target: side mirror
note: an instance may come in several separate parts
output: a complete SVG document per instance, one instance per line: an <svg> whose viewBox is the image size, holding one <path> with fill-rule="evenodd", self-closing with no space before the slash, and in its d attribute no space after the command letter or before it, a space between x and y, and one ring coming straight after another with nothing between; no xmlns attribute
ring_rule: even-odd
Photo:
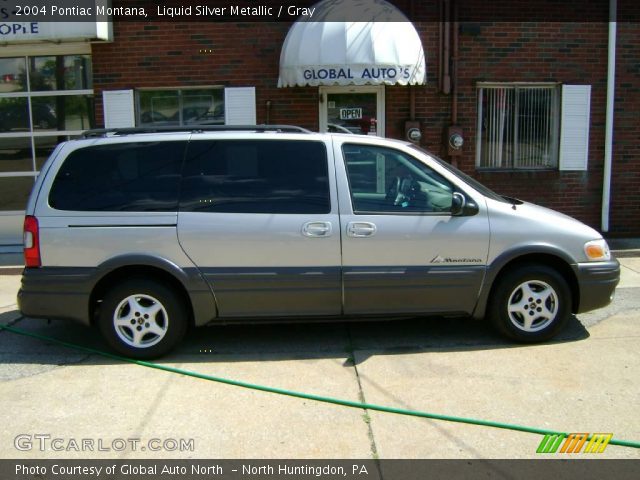
<svg viewBox="0 0 640 480"><path fill-rule="evenodd" d="M452 216L460 215L463 211L466 204L466 199L464 195L458 192L454 192L452 198L451 212Z"/></svg>
<svg viewBox="0 0 640 480"><path fill-rule="evenodd" d="M475 202L472 200L467 200L464 194L458 192L454 192L452 197L451 214L453 216L472 216L478 213L479 209Z"/></svg>

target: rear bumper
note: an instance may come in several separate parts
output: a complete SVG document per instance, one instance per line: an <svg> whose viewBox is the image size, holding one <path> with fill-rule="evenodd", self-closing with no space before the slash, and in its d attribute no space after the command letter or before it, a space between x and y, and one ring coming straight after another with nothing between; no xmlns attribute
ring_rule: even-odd
<svg viewBox="0 0 640 480"><path fill-rule="evenodd" d="M580 293L579 298L579 302L576 313L582 313L604 307L612 301L615 289L619 282L620 276L620 265L616 259L607 262L581 263L574 266Z"/></svg>
<svg viewBox="0 0 640 480"><path fill-rule="evenodd" d="M58 318L69 319L90 325L89 310L89 302L95 268L58 268L48 267L46 268L25 268L22 277L21 287L18 293L17 300L19 309L23 315L38 318Z"/></svg>

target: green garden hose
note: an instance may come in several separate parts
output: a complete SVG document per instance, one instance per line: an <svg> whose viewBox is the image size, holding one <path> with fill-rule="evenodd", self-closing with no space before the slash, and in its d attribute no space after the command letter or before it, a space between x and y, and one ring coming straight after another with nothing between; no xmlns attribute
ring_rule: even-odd
<svg viewBox="0 0 640 480"><path fill-rule="evenodd" d="M491 427L544 435L567 435L567 433L525 426L471 418L460 417L384 406L310 394L223 378L181 369L146 361L136 360L87 347L63 341L55 338L29 332L9 326L0 325L0 329L16 334L54 343L70 348L128 363L132 363L145 367L235 386L261 391L354 408L445 421ZM640 442L623 440L612 438L608 444L625 447L640 448ZM591 439L590 435L587 440Z"/></svg>

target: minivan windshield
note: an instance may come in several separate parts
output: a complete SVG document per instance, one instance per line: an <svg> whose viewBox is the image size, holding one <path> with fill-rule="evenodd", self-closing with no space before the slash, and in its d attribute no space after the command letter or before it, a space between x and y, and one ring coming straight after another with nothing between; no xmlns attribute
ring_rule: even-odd
<svg viewBox="0 0 640 480"><path fill-rule="evenodd" d="M489 198L506 203L512 203L511 199L509 199L498 194L473 178L452 165L439 158L432 153L414 144L406 144L423 154L428 156L436 161L440 165L455 175L480 193Z"/></svg>

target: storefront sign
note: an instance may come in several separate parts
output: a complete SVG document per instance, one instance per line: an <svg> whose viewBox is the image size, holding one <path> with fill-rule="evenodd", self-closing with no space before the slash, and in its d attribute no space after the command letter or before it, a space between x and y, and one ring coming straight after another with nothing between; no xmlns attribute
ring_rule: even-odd
<svg viewBox="0 0 640 480"><path fill-rule="evenodd" d="M360 67L334 68L327 68L323 67L303 69L303 75L305 80L345 80L364 79L369 81L374 80L391 80L402 79L406 81L411 78L412 66L384 67L373 66L371 67Z"/></svg>
<svg viewBox="0 0 640 480"><path fill-rule="evenodd" d="M340 120L355 120L362 119L362 108L340 108Z"/></svg>
<svg viewBox="0 0 640 480"><path fill-rule="evenodd" d="M0 43L9 43L14 44L37 41L80 40L103 40L107 41L111 40L111 33L110 22L12 22L6 21L0 23Z"/></svg>
<svg viewBox="0 0 640 480"><path fill-rule="evenodd" d="M383 66L379 65L371 66L356 65L352 66L302 66L281 68L281 77L286 77L286 85L309 85L313 86L322 85L378 85L383 84L390 85L399 84L403 85L417 83L424 77L424 71L416 65L397 65Z"/></svg>
<svg viewBox="0 0 640 480"><path fill-rule="evenodd" d="M112 40L112 31L110 17L104 14L99 17L93 12L105 11L106 0L61 0L52 3L48 0L31 0L22 3L9 0L0 0L0 44L17 44L41 41L82 41L101 40L108 41Z"/></svg>

